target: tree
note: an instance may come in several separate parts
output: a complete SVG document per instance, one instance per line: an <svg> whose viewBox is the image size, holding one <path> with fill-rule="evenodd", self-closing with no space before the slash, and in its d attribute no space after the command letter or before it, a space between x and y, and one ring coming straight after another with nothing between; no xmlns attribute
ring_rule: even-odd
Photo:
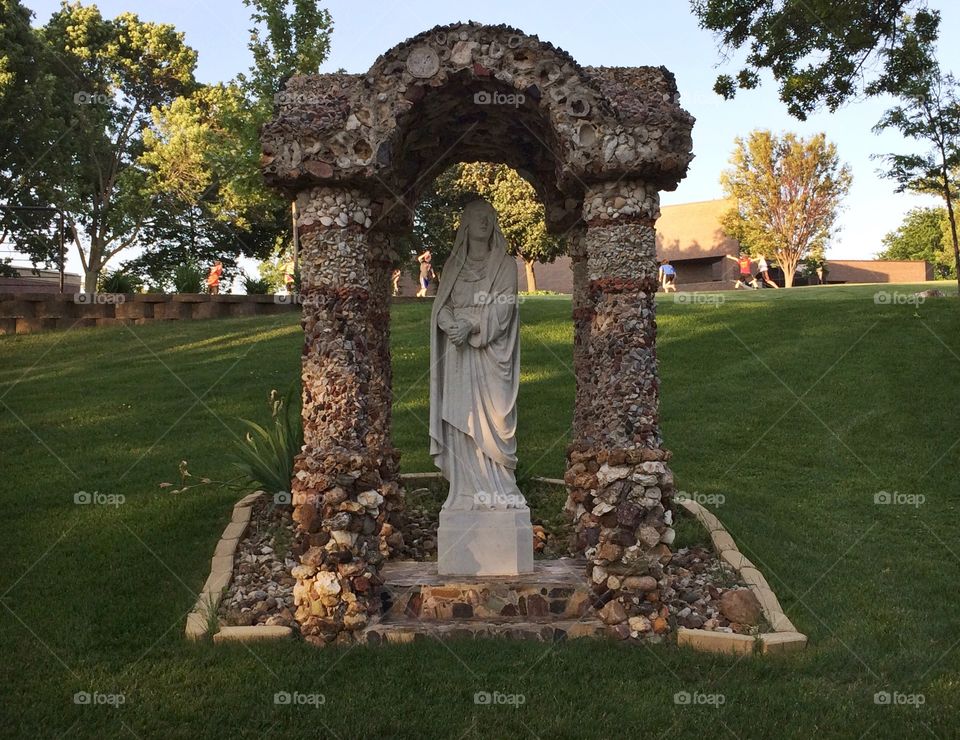
<svg viewBox="0 0 960 740"><path fill-rule="evenodd" d="M291 232L287 209L293 207L265 185L259 171L260 150L259 129L272 115L274 99L287 75L316 72L328 53L332 23L329 13L318 6L316 0L298 0L291 4L280 0L244 0L253 10L250 48L255 61L249 76L240 74L235 82L202 86L152 111L152 128L145 132L142 164L149 169L148 190L182 206L190 233L190 248L200 261L223 258L227 274L236 256L243 255L263 259L283 248L283 235ZM143 255L129 265L134 271L154 273L177 261L184 251L183 240L167 239L156 242L152 255Z"/></svg>
<svg viewBox="0 0 960 740"><path fill-rule="evenodd" d="M831 112L860 94L875 94L878 86L886 86L890 71L886 65L876 63L901 50L907 38L905 12L912 9L915 20L937 29L939 14L926 9L924 0L722 0L691 0L691 7L702 28L715 32L724 48L733 51L748 48L744 66L735 77L723 74L718 77L714 89L727 99L734 97L738 89L753 89L759 86L762 72L769 71L779 84L779 95L791 114L801 120L824 104Z"/></svg>
<svg viewBox="0 0 960 740"><path fill-rule="evenodd" d="M906 214L900 226L883 237L884 250L877 254L877 259L898 260L925 260L933 265L937 277L955 277L955 265L950 244L949 225L946 208L914 208Z"/></svg>
<svg viewBox="0 0 960 740"><path fill-rule="evenodd" d="M937 61L935 47L939 19L919 15L915 18L906 19L907 31L904 43L897 48L885 52L886 65L890 72L886 80L875 89L879 93L886 92L899 97L901 102L884 113L874 130L897 129L906 137L926 144L929 148L923 153L884 155L889 167L885 175L897 182L897 192L908 190L938 193L945 201L955 268L960 290L960 257L954 201L956 184L952 173L960 167L960 89L952 74L944 73Z"/></svg>
<svg viewBox="0 0 960 740"><path fill-rule="evenodd" d="M227 278L236 259L240 255L263 259L274 251L281 234L286 233L285 205L280 197L265 187L259 172L258 112L236 84L218 84L196 88L190 95L178 97L168 104L152 111L152 127L144 131L144 150L139 162L148 170L146 189L180 215L177 224L158 223L152 234L151 249L125 267L163 283L167 279L158 272L169 265L178 265L185 251L191 251L194 259L204 263L222 258Z"/></svg>
<svg viewBox="0 0 960 740"><path fill-rule="evenodd" d="M244 4L252 9L251 17L255 25L250 30L251 37L249 48L255 61L249 75L240 75L238 79L241 85L253 95L256 102L269 114L284 81L294 74L315 74L329 55L333 22L329 11L321 7L316 0L244 0Z"/></svg>
<svg viewBox="0 0 960 740"><path fill-rule="evenodd" d="M70 215L70 236L79 253L85 275L84 290L94 292L105 265L120 252L143 244L142 232L156 215L158 205L145 188L146 174L137 161L142 149L142 128L147 124L151 107L168 102L192 87L196 56L171 25L143 22L133 13L123 13L113 20L104 19L96 7L66 2L36 34L41 48L38 73L47 105L38 113L20 119L20 125L36 120L45 140L32 169L21 174L18 206L29 200L57 207ZM42 247L30 241L32 230L13 225L19 248L37 257Z"/></svg>
<svg viewBox="0 0 960 740"><path fill-rule="evenodd" d="M32 13L18 0L0 0L0 142L0 206L44 207L49 205L42 193L44 182L35 176L36 164L44 159L62 129L56 125L60 116L53 103L53 79L46 68L45 52L38 33L31 26ZM55 221L47 214L36 211L19 211L5 208L0 211L0 244L13 235L20 251L31 255L35 263L42 262L51 263L58 259L56 234L51 234Z"/></svg>
<svg viewBox="0 0 960 740"><path fill-rule="evenodd" d="M848 191L852 181L849 166L841 164L835 147L822 133L805 140L791 133L778 137L765 130L756 130L745 139L738 138L730 161L732 167L721 174L721 182L727 195L735 201L735 206L723 217L723 226L751 254L773 255L783 271L786 286L791 287L798 264L808 255L823 250L834 226L841 201Z"/></svg>

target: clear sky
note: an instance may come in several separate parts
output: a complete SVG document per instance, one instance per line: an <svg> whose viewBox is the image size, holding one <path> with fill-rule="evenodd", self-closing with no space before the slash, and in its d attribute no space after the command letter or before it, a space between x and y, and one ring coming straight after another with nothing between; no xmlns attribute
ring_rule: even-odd
<svg viewBox="0 0 960 740"><path fill-rule="evenodd" d="M758 127L809 134L823 130L837 146L841 159L852 165L854 184L826 256L836 258L871 258L881 247L880 238L900 223L903 214L915 205L939 205L937 198L893 193L893 183L878 176L881 163L870 155L913 150L894 132L876 136L870 131L890 101L872 100L852 104L835 114L821 113L802 123L790 117L777 97L775 85L768 76L759 90L740 93L734 101L724 101L711 91L717 72L738 70L734 60L724 65L712 34L699 29L686 0L548 0L492 0L472 4L428 0L336 1L325 3L335 20L331 54L321 71L365 72L379 55L400 42L436 25L465 20L512 25L566 50L583 65L629 66L664 65L676 75L683 106L697 118L693 133L695 158L688 175L675 192L662 194L663 205L720 198L719 174L726 165L735 139ZM199 54L197 77L204 82L227 80L249 67L249 12L240 0L101 0L96 3L106 17L132 10L144 19L173 24ZM940 55L943 68L960 74L960 46L942 41L960 37L960 3L936 0L929 3L943 14ZM59 6L59 0L24 0L36 14L35 23L44 23ZM70 271L79 271L79 260L72 255Z"/></svg>

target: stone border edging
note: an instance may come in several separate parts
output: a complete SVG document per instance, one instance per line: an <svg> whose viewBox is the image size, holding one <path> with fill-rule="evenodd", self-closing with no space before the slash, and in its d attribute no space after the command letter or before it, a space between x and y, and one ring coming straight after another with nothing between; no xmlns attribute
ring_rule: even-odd
<svg viewBox="0 0 960 740"><path fill-rule="evenodd" d="M253 502L266 495L265 491L258 491L245 496L234 505L231 518L219 540L211 560L211 572L203 587L193 610L188 614L184 633L188 639L199 640L208 635L211 615L216 613L225 592L232 580L236 552L240 539L245 533L250 521ZM274 639L292 637L293 631L290 627L257 625L259 626L218 626L217 632L212 636L214 643L234 641L244 642L262 639Z"/></svg>
<svg viewBox="0 0 960 740"><path fill-rule="evenodd" d="M803 649L807 643L807 637L800 633L785 614L776 596L763 575L737 547L733 539L716 516L696 501L687 499L675 501L707 529L718 557L736 571L742 581L746 583L761 605L764 617L775 631L771 633L764 633L755 638L751 636L680 627L677 634L677 645L686 645L702 651L740 654L758 651L765 654L790 652Z"/></svg>
<svg viewBox="0 0 960 740"><path fill-rule="evenodd" d="M678 504L707 530L718 557L736 571L741 580L745 582L760 603L765 620L774 628L774 632L754 636L679 627L677 633L677 646L688 646L701 651L734 654L751 654L755 652L766 654L792 652L805 648L808 638L798 631L783 611L781 605L763 575L737 547L735 542L717 517L699 503L691 500L677 500ZM211 573L203 587L196 604L186 618L185 637L198 641L209 634L209 615L217 609L232 579L236 549L250 522L252 504L267 493L259 491L245 496L235 504L231 517L215 549L211 562ZM214 643L235 642L290 638L294 633L290 627L257 625L253 626L220 626L212 637ZM401 480L434 479L442 477L439 472L400 474ZM562 480L539 477L532 477L538 482L566 485Z"/></svg>

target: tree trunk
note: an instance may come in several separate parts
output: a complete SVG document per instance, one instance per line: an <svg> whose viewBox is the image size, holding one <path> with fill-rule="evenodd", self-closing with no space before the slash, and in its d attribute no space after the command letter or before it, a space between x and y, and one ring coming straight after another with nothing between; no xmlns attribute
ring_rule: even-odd
<svg viewBox="0 0 960 740"><path fill-rule="evenodd" d="M535 292L537 289L536 279L534 267L535 261L524 259L524 262L526 278L527 292Z"/></svg>
<svg viewBox="0 0 960 740"><path fill-rule="evenodd" d="M95 234L91 239L86 267L84 274L84 292L89 293L93 293L97 292L98 281L104 266L103 254L104 248Z"/></svg>
<svg viewBox="0 0 960 740"><path fill-rule="evenodd" d="M781 261L781 265L784 275L784 284L785 288L789 288L793 287L794 278L796 271L798 260L790 261L783 260L785 261Z"/></svg>
<svg viewBox="0 0 960 740"><path fill-rule="evenodd" d="M950 188L948 172L945 165L943 170L944 188L944 192L951 231L951 236L957 274L958 294L960 296L960 245L958 245L958 237L956 221Z"/></svg>

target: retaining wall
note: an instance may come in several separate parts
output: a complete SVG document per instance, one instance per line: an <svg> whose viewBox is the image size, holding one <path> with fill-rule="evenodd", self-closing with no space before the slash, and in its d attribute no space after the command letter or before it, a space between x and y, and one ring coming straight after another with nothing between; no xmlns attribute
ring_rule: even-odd
<svg viewBox="0 0 960 740"><path fill-rule="evenodd" d="M256 295L156 294L100 294L0 293L0 334L21 334L78 327L110 326L122 323L141 324L153 321L212 319L266 315L300 311L300 307L287 296Z"/></svg>

